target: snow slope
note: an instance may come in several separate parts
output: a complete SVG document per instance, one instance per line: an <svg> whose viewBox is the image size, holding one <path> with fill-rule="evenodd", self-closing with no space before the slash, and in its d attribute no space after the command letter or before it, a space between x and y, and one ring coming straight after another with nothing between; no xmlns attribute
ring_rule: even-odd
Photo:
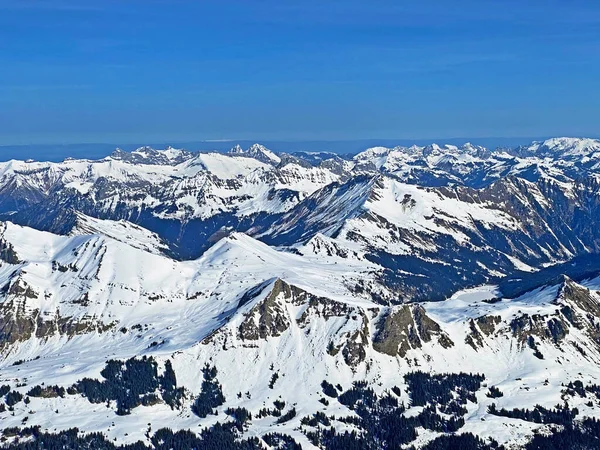
<svg viewBox="0 0 600 450"><path fill-rule="evenodd" d="M254 412L278 399L296 407L297 417L279 426L272 417L253 420L243 435L259 437L273 430L291 435L307 449L312 445L298 429L300 419L319 410L336 417L353 413L336 401L323 405L320 384L323 379L348 389L353 381L366 380L380 394L394 386L405 386L402 376L418 368L436 373L468 371L485 374L487 384L499 387L505 394L501 399L488 399L482 391L477 394L478 403L469 403L463 432L468 431L503 442L524 443L541 425L487 414L491 402L505 408L543 406L552 407L561 400L562 384L575 380L594 383L600 375L598 368L600 351L585 330L571 325L565 338L558 343L535 336L544 359L538 359L511 324L518 317L561 317L556 305L568 305L582 317L586 313L571 292L599 287L598 279L542 288L514 300L492 301L498 294L493 285L458 293L445 302L422 303L424 313L440 327L429 340L421 322L416 322L419 337L404 354L384 353L379 343L383 318L410 310L417 321L418 306L387 307L373 301L367 291L378 288L374 275L380 268L362 259L336 255L300 255L278 251L243 234L235 233L217 243L197 261L178 262L155 252L155 246L129 245L136 240L146 241L147 235L139 232L123 243L98 232L89 235L59 236L5 223L1 241L11 247L19 262L1 262L0 284L9 286L1 298L6 327L7 309L19 311L20 319L38 314L47 322L60 317L92 325L67 334L53 328L44 334L23 335L4 348L0 368L0 382L26 393L30 387L43 383L67 387L86 376L97 378L107 359L151 355L162 365L171 360L180 386L185 387L188 397L182 409L172 409L163 404L136 407L129 416L118 416L103 404L92 404L78 394L52 399L32 398L30 405L17 404L13 413L0 413L4 426L18 426L26 415L30 424L54 431L70 428L74 422L82 431L102 431L119 442L147 441L145 431L149 422L154 430L168 422L172 428L197 431L226 418L225 408L242 406ZM207 362L215 365L226 401L214 415L201 420L190 412L191 398L202 390L200 372ZM485 335L480 327L480 317L494 317L494 332ZM572 399L585 415L597 416L596 410L585 406L584 399ZM422 431L418 443L423 444L440 433ZM589 293L593 305L600 304L600 294L593 290ZM576 346L586 347L587 356L582 358ZM274 372L279 375L272 388L268 383ZM124 225L106 223L104 229ZM476 329L482 341L473 340ZM356 291L356 284L368 288Z"/></svg>
<svg viewBox="0 0 600 450"><path fill-rule="evenodd" d="M457 429L519 449L537 432L549 433L552 425L491 414L489 408L551 408L566 401L578 410L577 420L599 416L600 404L591 391L579 396L567 389L569 382L596 385L600 376L600 279L593 269L577 280L546 274L545 270L574 269L584 257L592 269L600 238L595 224L600 212L599 143L595 140L559 138L517 149L491 151L475 145L371 148L346 161L333 155L278 154L258 145L224 154L142 148L130 153L119 151L100 161L75 160L53 163L11 161L0 164L0 214L15 221L0 221L0 382L30 398L3 409L8 397L0 397L0 428L38 426L53 433L76 425L82 433L100 431L117 443L150 442L151 432L165 426L197 433L217 423L232 421L228 408L245 407L253 416L241 429L239 439L276 432L291 436L305 448L318 448L308 432L318 430L309 420L318 412L330 419L333 430L361 432L358 410L323 391L324 379L340 394L363 382L380 398L391 395L406 406L403 417L417 417L432 406L443 420L452 417L434 404L414 406L406 374L480 373L486 377L459 415L465 422ZM72 386L87 377L100 380L107 361L145 357L157 362L160 374L171 364L183 393L181 404L169 407L163 397L132 408L130 414L118 415L115 400L94 404ZM196 415L191 406L204 390L202 369L213 366L225 400L206 417ZM526 282L531 277L532 290L502 299L502 282ZM72 388L63 396L34 397L29 390L39 385ZM444 432L418 427L412 444L422 447ZM175 251L193 245L203 250L185 259ZM281 414L296 410L285 422L269 411L282 403ZM490 398L488 387L498 388L504 396ZM30 223L59 234L15 224Z"/></svg>

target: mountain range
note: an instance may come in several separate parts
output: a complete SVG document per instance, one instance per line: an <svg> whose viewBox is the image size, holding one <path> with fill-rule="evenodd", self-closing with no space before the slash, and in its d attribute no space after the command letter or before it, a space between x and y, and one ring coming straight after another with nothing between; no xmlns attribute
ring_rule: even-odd
<svg viewBox="0 0 600 450"><path fill-rule="evenodd" d="M0 163L0 446L18 448L362 449L395 448L599 448L600 426L596 420L600 404L600 226L600 140L577 138L556 138L519 147L490 149L471 144L370 148L350 157L326 152L275 152L259 144L233 148L226 154L143 147L131 152L118 150L99 160L67 159L62 162L10 161Z"/></svg>

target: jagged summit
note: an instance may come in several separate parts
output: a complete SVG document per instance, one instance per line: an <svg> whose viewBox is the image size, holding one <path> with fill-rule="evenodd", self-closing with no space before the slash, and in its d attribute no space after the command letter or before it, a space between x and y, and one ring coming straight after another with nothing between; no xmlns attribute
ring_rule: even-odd
<svg viewBox="0 0 600 450"><path fill-rule="evenodd" d="M192 153L182 149L177 149L170 147L170 146L163 150L157 150L148 146L144 146L130 152L123 151L122 149L118 148L110 155L110 158L115 160L127 162L131 164L162 165L175 165L180 164L193 157Z"/></svg>
<svg viewBox="0 0 600 450"><path fill-rule="evenodd" d="M549 139L543 142L537 142L528 147L528 150L537 155L548 157L584 156L593 157L596 153L600 152L600 140L596 139L570 138L562 137Z"/></svg>
<svg viewBox="0 0 600 450"><path fill-rule="evenodd" d="M238 145L234 146L229 152L229 154L243 156L253 158L257 160L267 164L276 165L281 162L281 158L276 154L264 146L260 144L256 143L249 147L248 149L244 150Z"/></svg>

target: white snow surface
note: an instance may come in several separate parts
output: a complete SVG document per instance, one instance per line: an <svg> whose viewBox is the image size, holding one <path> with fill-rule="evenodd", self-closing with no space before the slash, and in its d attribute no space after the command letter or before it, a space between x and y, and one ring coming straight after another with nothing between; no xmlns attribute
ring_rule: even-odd
<svg viewBox="0 0 600 450"><path fill-rule="evenodd" d="M119 417L103 404L92 404L78 394L54 399L34 399L0 415L4 426L37 425L52 432L77 426L82 432L103 431L118 443L144 441L148 422L154 431L164 426L196 431L226 418L225 408L243 406L254 414L280 397L297 408L296 418L278 426L272 417L253 421L244 436L260 436L272 431L288 433L308 448L312 446L298 429L301 417L320 411L339 417L353 414L340 403L320 404L322 379L349 389L353 381L366 380L379 393L399 385L408 404L403 375L416 369L432 372L475 372L485 374L487 386L498 386L505 396L492 400L480 389L477 404L469 403L464 431L514 445L524 444L541 425L487 414L491 402L502 408L553 407L562 400L563 385L575 380L599 384L600 356L596 345L584 331L572 326L560 346L546 340L537 343L545 359L540 359L511 333L510 321L523 316L553 316L565 302L559 285L542 287L514 299L502 299L497 286L487 285L455 293L446 301L420 304L455 345L445 349L434 339L400 357L376 352L372 342L383 314L400 307L374 304L372 292L387 300L394 296L380 282L382 267L365 259L366 246L399 255L413 255L415 248L435 252L433 241L392 239L388 223L407 233L449 237L464 246L472 244L459 229L494 228L513 231L518 225L513 217L484 203L469 203L408 182L419 170L449 179L451 184L484 171L484 181L508 175L529 174L560 186L568 199L575 183L574 166L600 164L600 140L556 138L521 149L519 154L488 150L473 145L371 148L344 163L342 173L322 167L307 167L292 163L279 167L282 157L258 144L246 150L235 148L227 155L216 153L189 154L178 149L154 150L143 147L126 157L118 153L99 161L67 160L61 163L11 161L0 164L0 185L22 191L24 200L39 193L48 195L61 186L110 210L123 200L132 208L159 206L167 199L176 207L155 212L159 217L182 220L207 218L225 211L247 217L258 212L285 213L311 195L319 196L318 206L301 211L307 229L318 224L320 231L290 251L274 248L242 233L233 233L216 242L199 260L179 261L169 258L167 245L155 234L129 222L101 220L80 214L70 236L59 236L6 222L0 223L0 240L10 245L19 263L0 262L0 307L5 315L51 323L62 319L88 326L83 332L70 336L56 332L45 337L30 337L0 349L0 382L24 393L37 384L68 386L85 377L98 378L107 359L149 355L161 363L171 360L179 383L187 392L186 406L174 410L163 404L135 408L131 415ZM276 299L290 325L282 334L251 343L242 340L235 330L272 291L278 280L348 308L346 316L327 316L303 303L288 302L281 294ZM201 391L201 370L206 363L215 364L227 402L217 409L218 415L200 419L190 412L191 399ZM340 354L327 353L329 343L341 344L358 330L368 330L365 361L351 368ZM478 350L465 343L475 321L482 316L499 317L496 330ZM370 176L340 194L337 190L348 176L370 173L371 165L384 175ZM586 406L586 398L568 399L585 416L599 417L599 408ZM591 291L592 302L600 303L600 278L579 283ZM544 207L544 197L534 183L530 183L531 200ZM535 271L517 258L509 257L517 270ZM433 439L437 433L421 431L417 445ZM267 384L274 370L281 376L272 390ZM285 223L277 232L286 233L294 224ZM98 195L107 183L110 196ZM246 304L240 304L249 292L254 292ZM576 347L586 349L585 358Z"/></svg>
<svg viewBox="0 0 600 450"><path fill-rule="evenodd" d="M135 408L129 416L118 417L103 404L92 404L77 394L55 399L32 398L30 405L17 404L14 414L0 413L4 426L18 426L25 415L29 423L52 431L70 428L75 422L81 431L103 431L119 442L145 441L148 422L155 430L167 424L172 428L198 430L219 420L227 420L223 410L241 405L254 412L280 398L297 408L297 418L278 426L272 417L253 421L245 436L260 436L270 431L287 432L309 449L311 445L297 429L301 417L322 409L327 415L345 416L352 413L338 402L321 405L320 383L324 378L347 389L356 380L368 380L377 392L403 385L403 374L418 369L436 373L466 371L486 374L486 384L497 386L505 393L501 399L487 399L484 388L477 394L478 404L469 403L464 430L509 443L525 442L540 425L488 415L487 408L493 401L500 407L552 407L561 401L561 384L578 378L587 383L598 382L600 366L584 359L569 344L559 348L548 342L539 343L545 359L536 359L530 350L502 331L477 351L465 343L470 320L483 315L500 315L503 329L513 317L523 314L553 314L560 291L557 285L539 289L514 300L488 301L498 296L496 286L486 286L457 293L447 301L422 304L429 316L438 323L456 345L446 349L432 341L400 358L378 353L368 343L366 361L353 368L344 363L342 355L330 356L326 351L329 342L340 342L348 332L364 327L362 316L372 337L376 332L377 317L387 309L350 289L359 282L371 282L374 288L378 267L361 259L311 251L335 243L322 235L308 244L301 255L279 251L238 232L222 239L198 260L179 262L160 254L160 244L148 234L123 223L102 222L83 217L79 233L94 232L62 237L7 223L2 225L1 238L11 244L21 263L0 266L0 285L28 287L34 293L26 297L4 294L2 307L23 308L26 315L39 311L46 321L58 316L112 326L104 331L91 331L71 337L56 334L42 339L34 337L8 348L0 361L0 382L23 392L38 384L68 386L87 376L97 378L107 359L151 355L161 363L171 359L179 383L193 396L201 390L200 370L207 362L216 365L227 403L217 409L219 415L200 420L189 411L190 399L181 411L162 405ZM267 296L278 278L313 295L348 305L355 318L325 317L310 311L308 326L302 328L297 320L308 311L307 305L287 302L281 295L277 298L291 325L281 336L271 337L249 346L235 332L250 310ZM260 285L259 293L248 303L239 307L241 296ZM587 337L573 328L568 338L585 344ZM122 226L130 236L125 240L110 235ZM281 376L272 390L267 385L274 370ZM597 411L573 400L587 415L597 416ZM592 289L600 287L600 280L589 280L582 284ZM422 444L436 435L422 432L419 439ZM227 340L204 340L209 335L227 336ZM55 264L76 269L54 270ZM591 348L590 357L597 360L600 356ZM251 396L238 398L238 392L250 392ZM77 302L87 293L86 305ZM150 342L162 342L151 348Z"/></svg>

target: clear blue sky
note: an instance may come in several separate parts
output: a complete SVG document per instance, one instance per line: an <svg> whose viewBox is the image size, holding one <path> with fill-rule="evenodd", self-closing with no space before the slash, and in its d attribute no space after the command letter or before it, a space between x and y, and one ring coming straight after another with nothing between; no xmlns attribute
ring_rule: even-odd
<svg viewBox="0 0 600 450"><path fill-rule="evenodd" d="M362 1L352 0L216 0L0 0L0 144L72 142L148 142L211 139L335 139L582 135L600 135L600 1L519 0Z"/></svg>

